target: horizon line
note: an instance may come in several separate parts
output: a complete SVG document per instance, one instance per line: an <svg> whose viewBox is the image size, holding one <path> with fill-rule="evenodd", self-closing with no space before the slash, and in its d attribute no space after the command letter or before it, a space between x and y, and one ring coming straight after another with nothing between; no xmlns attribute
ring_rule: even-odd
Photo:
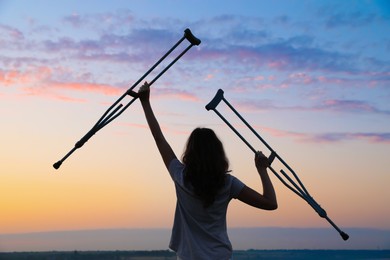
<svg viewBox="0 0 390 260"><path fill-rule="evenodd" d="M140 230L146 231L151 230L171 230L171 227L119 227L115 228L98 228L76 229L50 230L40 231L16 232L0 233L0 236L5 235L20 235L44 233L79 232L88 232L103 231ZM227 230L246 229L251 229L249 230L258 229L268 229L301 230L333 230L332 226L328 227L289 227L267 226L253 226L249 227L228 227ZM348 227L345 226L340 229L351 230L363 230L390 231L390 227L388 228L374 227L355 227L357 226Z"/></svg>

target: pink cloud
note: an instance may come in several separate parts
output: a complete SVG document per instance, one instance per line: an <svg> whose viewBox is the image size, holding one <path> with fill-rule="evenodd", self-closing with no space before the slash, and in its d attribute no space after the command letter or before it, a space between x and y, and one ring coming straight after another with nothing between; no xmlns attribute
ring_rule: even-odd
<svg viewBox="0 0 390 260"><path fill-rule="evenodd" d="M27 71L27 72L15 70L10 70L4 71L0 70L0 81L1 85L10 86L18 84L24 84L22 85L30 84L34 83L46 78L50 77L51 73L51 69L47 67L39 67L32 71Z"/></svg>
<svg viewBox="0 0 390 260"><path fill-rule="evenodd" d="M214 75L212 74L207 74L205 78L205 80L210 80L214 78Z"/></svg>
<svg viewBox="0 0 390 260"><path fill-rule="evenodd" d="M285 85L281 86L283 85L271 84L257 84L256 87L256 89L263 89L261 90L268 89L272 89L285 88L288 86L286 85Z"/></svg>
<svg viewBox="0 0 390 260"><path fill-rule="evenodd" d="M88 101L85 99L75 98L67 96L59 95L54 95L50 96L54 99L55 99L66 102L69 102L84 103Z"/></svg>
<svg viewBox="0 0 390 260"><path fill-rule="evenodd" d="M47 87L53 89L58 89L73 90L87 92L92 92L101 93L105 95L117 95L121 94L125 92L123 89L109 85L103 84L92 83L74 82L51 82L47 84Z"/></svg>
<svg viewBox="0 0 390 260"><path fill-rule="evenodd" d="M305 73L301 72L296 72L298 73L293 73L289 75L289 80L290 78L293 82L297 83L310 84L314 82L314 79L312 77Z"/></svg>
<svg viewBox="0 0 390 260"><path fill-rule="evenodd" d="M86 100L69 96L69 94L63 94L62 91L74 91L90 93L98 93L111 96L119 96L125 92L124 88L107 84L88 82L81 82L77 81L69 82L56 80L54 78L62 75L54 75L54 71L57 73L69 73L66 69L60 68L53 69L53 68L42 66L33 68L27 71L17 70L0 71L0 84L4 86L9 86L17 88L22 91L21 95L36 96L64 101L75 102L84 102ZM184 90L170 89L169 88L161 89L156 88L156 93L158 97L166 97L194 102L198 102L199 98L194 94ZM91 78L89 76L83 80Z"/></svg>
<svg viewBox="0 0 390 260"><path fill-rule="evenodd" d="M261 81L265 80L265 77L261 75L254 77L254 80L257 81Z"/></svg>
<svg viewBox="0 0 390 260"><path fill-rule="evenodd" d="M300 133L288 131L281 130L273 128L265 127L261 127L261 129L270 134L273 136L278 137L286 137L296 139L305 139L306 137L306 135L302 133Z"/></svg>
<svg viewBox="0 0 390 260"><path fill-rule="evenodd" d="M76 102L85 102L85 99L73 98L58 92L64 90L88 92L100 93L106 95L118 95L124 93L124 90L119 87L103 84L87 82L63 82L56 80L54 80L53 69L49 67L42 66L40 67L33 68L27 71L16 70L0 71L0 85L8 87L12 87L19 88L25 95L32 96L41 96L47 98L53 98L58 100ZM62 71L60 67L56 71Z"/></svg>
<svg viewBox="0 0 390 260"><path fill-rule="evenodd" d="M281 70L282 68L286 67L288 62L284 60L274 60L267 63L268 67L273 69L277 69Z"/></svg>
<svg viewBox="0 0 390 260"><path fill-rule="evenodd" d="M69 102L83 103L87 101L86 99L76 98L71 97L63 95L56 93L54 93L51 91L46 90L42 88L38 88L28 87L29 88L24 88L24 94L21 95L24 96L33 96L42 97L48 99L56 100L60 101Z"/></svg>
<svg viewBox="0 0 390 260"><path fill-rule="evenodd" d="M265 79L265 77L261 75L257 75L259 76L247 77L241 78L240 81L244 82L259 81L264 81Z"/></svg>
<svg viewBox="0 0 390 260"><path fill-rule="evenodd" d="M191 93L184 90L171 89L165 88L167 89L156 89L155 91L157 96L158 95L160 97L169 97L187 101L198 102L199 100L199 98L195 95Z"/></svg>
<svg viewBox="0 0 390 260"><path fill-rule="evenodd" d="M317 80L322 83L331 84L340 84L345 83L345 80L343 80L340 78L336 78L332 77L334 78L324 76L321 76L317 77Z"/></svg>
<svg viewBox="0 0 390 260"><path fill-rule="evenodd" d="M16 71L11 71L3 72L5 71L0 71L0 84L6 86L7 86L11 85L15 83L18 76L17 77L18 72Z"/></svg>

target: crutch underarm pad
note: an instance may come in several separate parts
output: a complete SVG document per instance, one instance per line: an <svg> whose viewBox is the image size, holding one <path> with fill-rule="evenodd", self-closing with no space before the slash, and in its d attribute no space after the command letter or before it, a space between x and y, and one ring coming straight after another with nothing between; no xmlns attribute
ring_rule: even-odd
<svg viewBox="0 0 390 260"><path fill-rule="evenodd" d="M201 42L201 40L195 37L190 30L190 29L186 28L188 29L185 29L184 34L185 38L193 45L199 45Z"/></svg>
<svg viewBox="0 0 390 260"><path fill-rule="evenodd" d="M214 110L223 98L224 91L221 89L219 89L216 94L215 97L204 107L208 110Z"/></svg>

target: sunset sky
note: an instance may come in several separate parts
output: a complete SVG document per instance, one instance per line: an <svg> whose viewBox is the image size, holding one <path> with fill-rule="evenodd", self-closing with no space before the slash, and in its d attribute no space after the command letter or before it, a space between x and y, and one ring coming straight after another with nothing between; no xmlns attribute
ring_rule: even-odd
<svg viewBox="0 0 390 260"><path fill-rule="evenodd" d="M180 158L188 135L197 126L213 128L224 143L232 173L249 186L261 191L260 181L255 170L252 151L212 112L204 108L219 89L224 89L225 97L296 172L311 194L339 227L348 233L348 228L356 227L390 229L390 5L388 1L230 1L150 1L133 0L129 1L44 1L0 0L0 114L1 118L0 179L0 234L49 231L121 228L168 228L172 225L175 203L174 187L160 157L146 123L138 99L121 116L101 130L64 162L57 171L51 165L62 158L95 123L111 104L135 82L180 38L187 27L203 42L190 50L152 86L151 101L166 137ZM230 204L227 225L234 227L331 227L308 204L285 187L275 176L271 176L277 192L279 209L272 212L260 211L235 201ZM269 151L236 119L229 109L221 103L218 110L235 124L254 147L269 156ZM176 50L181 50L189 44L185 40ZM275 161L275 170L285 169Z"/></svg>

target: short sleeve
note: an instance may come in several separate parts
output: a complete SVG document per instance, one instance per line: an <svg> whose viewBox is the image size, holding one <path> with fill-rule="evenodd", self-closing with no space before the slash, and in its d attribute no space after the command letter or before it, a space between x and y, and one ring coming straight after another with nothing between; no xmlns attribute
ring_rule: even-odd
<svg viewBox="0 0 390 260"><path fill-rule="evenodd" d="M240 180L234 176L230 175L229 175L232 180L231 181L232 185L231 183L230 195L231 197L236 199L243 188L244 188L245 184Z"/></svg>
<svg viewBox="0 0 390 260"><path fill-rule="evenodd" d="M183 178L183 175L184 165L176 158L170 162L168 170L169 170L169 173L173 181L181 183Z"/></svg>

